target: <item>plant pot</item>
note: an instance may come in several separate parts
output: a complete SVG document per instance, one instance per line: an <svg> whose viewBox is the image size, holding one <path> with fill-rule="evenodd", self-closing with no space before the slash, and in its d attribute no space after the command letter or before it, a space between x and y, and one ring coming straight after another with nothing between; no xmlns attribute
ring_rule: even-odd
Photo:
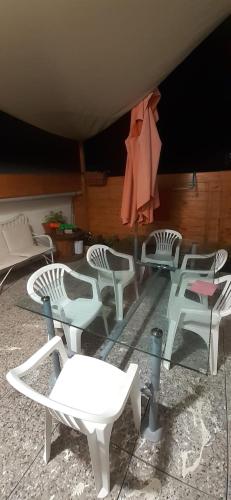
<svg viewBox="0 0 231 500"><path fill-rule="evenodd" d="M42 223L42 224L44 231L45 234L51 234L51 229L49 223Z"/></svg>
<svg viewBox="0 0 231 500"><path fill-rule="evenodd" d="M56 233L56 232L60 225L60 223L50 222L46 223L42 223L44 230L45 233L51 235L55 233Z"/></svg>

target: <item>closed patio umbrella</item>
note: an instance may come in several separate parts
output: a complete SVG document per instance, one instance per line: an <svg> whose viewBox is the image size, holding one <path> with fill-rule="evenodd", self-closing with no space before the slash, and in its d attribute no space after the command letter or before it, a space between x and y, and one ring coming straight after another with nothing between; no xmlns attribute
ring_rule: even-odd
<svg viewBox="0 0 231 500"><path fill-rule="evenodd" d="M153 223L153 212L159 205L159 197L156 179L161 147L161 143L156 124L158 118L157 105L160 99L160 92L156 89L131 110L131 122L129 135L126 141L127 155L127 159L122 200L121 216L123 224L128 224L132 227L135 223L142 224Z"/></svg>

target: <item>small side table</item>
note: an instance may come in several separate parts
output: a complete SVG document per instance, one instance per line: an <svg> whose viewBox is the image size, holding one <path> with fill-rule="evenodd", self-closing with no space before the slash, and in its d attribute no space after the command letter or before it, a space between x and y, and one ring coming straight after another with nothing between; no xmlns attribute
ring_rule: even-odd
<svg viewBox="0 0 231 500"><path fill-rule="evenodd" d="M75 232L69 234L61 233L56 232L58 233L53 233L51 236L56 248L56 253L55 260L61 262L65 261L64 262L72 260L76 260L82 258L84 253L80 254L75 254L74 249L74 241L78 241L83 239L83 233Z"/></svg>

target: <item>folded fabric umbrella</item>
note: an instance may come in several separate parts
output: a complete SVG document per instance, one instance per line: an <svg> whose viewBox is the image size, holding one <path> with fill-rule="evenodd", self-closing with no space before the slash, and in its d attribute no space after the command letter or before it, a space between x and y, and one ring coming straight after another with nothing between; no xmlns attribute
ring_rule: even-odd
<svg viewBox="0 0 231 500"><path fill-rule="evenodd" d="M153 210L159 206L159 197L156 179L161 147L161 143L156 124L158 120L157 105L160 99L160 93L157 88L135 107L132 109L130 130L128 138L126 139L127 159L123 191L121 213L122 222L131 226L135 223L144 224L153 223Z"/></svg>

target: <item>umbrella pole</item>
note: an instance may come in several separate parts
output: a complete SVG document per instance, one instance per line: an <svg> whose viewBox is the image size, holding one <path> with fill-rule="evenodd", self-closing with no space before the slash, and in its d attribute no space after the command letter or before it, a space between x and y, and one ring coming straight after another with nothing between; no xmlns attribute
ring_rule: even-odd
<svg viewBox="0 0 231 500"><path fill-rule="evenodd" d="M138 225L136 221L134 229L134 256L135 266L136 266L138 258Z"/></svg>

